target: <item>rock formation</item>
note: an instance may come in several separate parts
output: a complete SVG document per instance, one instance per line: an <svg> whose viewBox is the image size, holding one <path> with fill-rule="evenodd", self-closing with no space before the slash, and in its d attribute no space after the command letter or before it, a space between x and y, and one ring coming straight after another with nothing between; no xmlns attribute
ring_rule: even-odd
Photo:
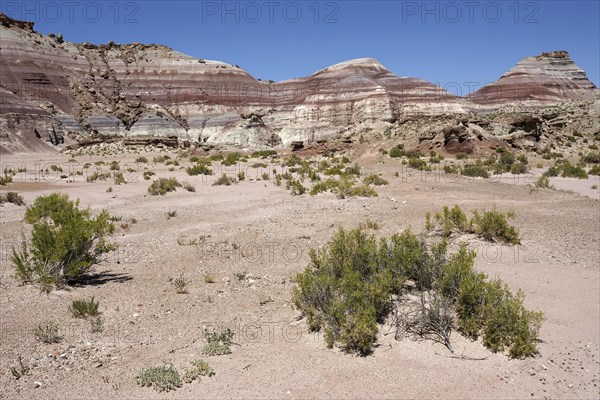
<svg viewBox="0 0 600 400"><path fill-rule="evenodd" d="M566 52L547 53L520 62L497 82L483 88L468 98L454 96L431 83L416 78L398 77L375 60L366 58L343 62L319 71L310 76L277 83L257 80L239 67L220 62L193 58L162 45L70 43L55 35L42 35L33 30L33 23L16 21L0 13L0 45L2 56L0 62L0 150L4 152L43 151L58 146L120 138L139 142L146 138L161 138L165 143L209 147L261 148L316 143L337 139L346 140L371 132L388 132L400 129L400 122L415 116L461 114L492 110L510 104L541 107L556 104L566 100L585 100L595 98L595 87L569 58Z"/></svg>

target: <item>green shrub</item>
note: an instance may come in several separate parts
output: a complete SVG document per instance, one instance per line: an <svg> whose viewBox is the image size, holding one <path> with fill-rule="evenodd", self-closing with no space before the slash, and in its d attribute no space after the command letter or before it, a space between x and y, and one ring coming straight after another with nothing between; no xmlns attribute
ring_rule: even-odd
<svg viewBox="0 0 600 400"><path fill-rule="evenodd" d="M240 171L237 176L238 176L238 180L240 181L244 181L246 177L246 176L244 171Z"/></svg>
<svg viewBox="0 0 600 400"><path fill-rule="evenodd" d="M164 195L169 192L176 191L177 188L182 186L181 185L176 178L172 177L173 178L160 178L152 183L148 189L148 192L152 195Z"/></svg>
<svg viewBox="0 0 600 400"><path fill-rule="evenodd" d="M196 188L194 186L187 182L183 182L182 185L182 186L186 191L191 192L195 192L196 190Z"/></svg>
<svg viewBox="0 0 600 400"><path fill-rule="evenodd" d="M239 162L242 157L241 153L235 152L233 153L227 154L226 158L221 162L221 164L227 166L231 166L235 165Z"/></svg>
<svg viewBox="0 0 600 400"><path fill-rule="evenodd" d="M143 176L144 180L150 180L152 175L153 177L155 174L154 172L147 170L145 172L144 170Z"/></svg>
<svg viewBox="0 0 600 400"><path fill-rule="evenodd" d="M161 155L163 156L157 156L153 158L153 162L156 163L163 163L170 159L170 157L166 155Z"/></svg>
<svg viewBox="0 0 600 400"><path fill-rule="evenodd" d="M389 155L390 157L395 158L403 157L405 155L404 146L403 144L398 144L391 149L390 148Z"/></svg>
<svg viewBox="0 0 600 400"><path fill-rule="evenodd" d="M443 236L450 236L453 232L462 233L475 233L487 241L497 241L512 244L519 244L520 240L519 233L517 229L509 224L508 220L514 218L513 212L501 213L495 209L488 211L482 209L482 213L476 210L472 210L473 216L470 220L464 211L457 205L451 208L444 206L441 212L436 212L435 217L436 224L440 229ZM426 225L433 229L432 223L426 220Z"/></svg>
<svg viewBox="0 0 600 400"><path fill-rule="evenodd" d="M584 163L593 164L600 164L600 153L596 152L591 152L589 153L583 157L582 157L581 161Z"/></svg>
<svg viewBox="0 0 600 400"><path fill-rule="evenodd" d="M113 171L120 170L120 165L118 161L112 161L109 165L109 169Z"/></svg>
<svg viewBox="0 0 600 400"><path fill-rule="evenodd" d="M79 300L74 300L69 308L70 311L75 318L83 318L97 316L98 314L99 302L95 301L93 296L88 300L83 299Z"/></svg>
<svg viewBox="0 0 600 400"><path fill-rule="evenodd" d="M585 170L583 170L579 165L575 166L567 162L563 164L561 168L562 172L561 176L564 177L571 177L581 179L587 179L588 175Z"/></svg>
<svg viewBox="0 0 600 400"><path fill-rule="evenodd" d="M377 186L388 185L389 183L388 181L375 174L372 174L367 176L363 179L363 183L366 185L373 185Z"/></svg>
<svg viewBox="0 0 600 400"><path fill-rule="evenodd" d="M449 164L445 165L444 165L443 169L444 173L449 174L458 174L459 171L457 167L453 165Z"/></svg>
<svg viewBox="0 0 600 400"><path fill-rule="evenodd" d="M207 165L205 164L196 164L185 169L188 175L196 176L197 175L212 175L213 173L212 169Z"/></svg>
<svg viewBox="0 0 600 400"><path fill-rule="evenodd" d="M217 186L222 185L229 186L236 182L235 178L229 177L225 174L223 173L213 184L213 186Z"/></svg>
<svg viewBox="0 0 600 400"><path fill-rule="evenodd" d="M312 196L316 195L320 193L327 192L327 191L334 192L337 190L338 182L336 179L329 179L315 183L311 189L310 194Z"/></svg>
<svg viewBox="0 0 600 400"><path fill-rule="evenodd" d="M367 185L363 184L359 185L357 185L350 188L349 194L350 196L359 197L378 197L378 194L374 189Z"/></svg>
<svg viewBox="0 0 600 400"><path fill-rule="evenodd" d="M463 152L457 152L455 156L457 160L461 160L466 159L468 158L467 154L466 154Z"/></svg>
<svg viewBox="0 0 600 400"><path fill-rule="evenodd" d="M496 290L496 299L492 298L485 312L485 321L483 329L483 344L495 352L503 351L507 348L510 356L514 358L524 358L537 353L537 340L542 322L544 318L542 313L530 311L523 306L524 294L520 289L516 295L512 294L506 284L494 283Z"/></svg>
<svg viewBox="0 0 600 400"><path fill-rule="evenodd" d="M135 161L139 163L148 163L148 159L146 157L140 156L142 157L138 157Z"/></svg>
<svg viewBox="0 0 600 400"><path fill-rule="evenodd" d="M422 160L419 158L414 158L410 157L408 161L408 165L412 168L417 169L423 171L427 171L432 169L428 166L426 161Z"/></svg>
<svg viewBox="0 0 600 400"><path fill-rule="evenodd" d="M376 338L377 330L377 321L382 319L390 310L389 294L392 290L392 276L402 276L401 271L394 270L389 258L379 260L378 253L386 254L385 249L380 249L374 236L370 236L360 229L346 232L341 228L319 254L314 250L310 251L310 265L304 272L297 275L295 279L298 286L293 293L293 302L306 316L309 327L313 330L324 330L326 344L331 347L338 342L346 351L368 354Z"/></svg>
<svg viewBox="0 0 600 400"><path fill-rule="evenodd" d="M122 184L127 183L124 177L123 173L119 172L114 172L113 174L114 182L116 185L120 185Z"/></svg>
<svg viewBox="0 0 600 400"><path fill-rule="evenodd" d="M307 189L302 184L299 180L295 179L292 179L287 181L286 185L286 189L291 190L291 194L294 195L301 195L305 193Z"/></svg>
<svg viewBox="0 0 600 400"><path fill-rule="evenodd" d="M186 279L183 273L176 278L171 280L171 281L175 288L176 293L179 294L186 294L187 292L187 287L191 281Z"/></svg>
<svg viewBox="0 0 600 400"><path fill-rule="evenodd" d="M0 204L4 203L5 202L11 203L16 205L19 206L25 205L25 203L23 197L16 192L8 192L4 195L0 195Z"/></svg>
<svg viewBox="0 0 600 400"><path fill-rule="evenodd" d="M594 165L588 172L589 175L594 175L599 176L600 174L600 165Z"/></svg>
<svg viewBox="0 0 600 400"><path fill-rule="evenodd" d="M195 360L191 362L192 366L186 369L183 376L183 381L186 383L190 383L202 376L206 376L209 377L215 375L214 368L210 367L208 363L202 360Z"/></svg>
<svg viewBox="0 0 600 400"><path fill-rule="evenodd" d="M102 180L103 181L110 177L110 173L102 173L98 171L96 171L86 178L87 183L88 182L94 182L98 180Z"/></svg>
<svg viewBox="0 0 600 400"><path fill-rule="evenodd" d="M524 154L522 154L517 157L517 160L524 165L527 165L529 161L528 160L527 156Z"/></svg>
<svg viewBox="0 0 600 400"><path fill-rule="evenodd" d="M16 269L16 275L22 282L30 282L36 279L43 291L50 291L53 285L65 284L79 279L91 269L93 265L101 261L104 254L115 249L114 245L106 243L105 237L114 231L114 226L109 220L109 215L107 211L102 211L97 217L92 217L89 209L79 210L79 201L71 202L66 194L51 193L53 194L38 197L32 206L27 208L25 215L25 221L33 226L31 243L28 245L24 238L19 250L14 248L11 259Z"/></svg>
<svg viewBox="0 0 600 400"><path fill-rule="evenodd" d="M406 154L405 154L407 158L418 158L423 157L423 155L420 151L413 149L414 150L410 150L406 151Z"/></svg>
<svg viewBox="0 0 600 400"><path fill-rule="evenodd" d="M527 172L527 168L526 165L519 161L519 162L514 163L511 167L510 171L511 173L516 175L521 174L523 174Z"/></svg>
<svg viewBox="0 0 600 400"><path fill-rule="evenodd" d="M41 342L49 344L56 343L60 342L61 338L59 334L59 327L57 323L53 321L49 321L45 323L37 325L34 330L34 334L37 340Z"/></svg>
<svg viewBox="0 0 600 400"><path fill-rule="evenodd" d="M8 175L4 174L6 175L0 177L0 186L4 186L8 183L12 182L12 176Z"/></svg>
<svg viewBox="0 0 600 400"><path fill-rule="evenodd" d="M518 230L509 224L507 220L514 218L514 214L511 212L504 213L497 211L495 209L488 211L483 210L481 215L477 210L473 210L473 217L471 223L473 225L475 233L476 233L487 241L497 241L509 244L520 244L520 236Z"/></svg>
<svg viewBox="0 0 600 400"><path fill-rule="evenodd" d="M182 386L180 375L178 371L171 366L164 365L162 366L149 368L141 371L139 375L136 377L137 383L143 387L147 386L152 387L159 392L166 392L177 389Z"/></svg>
<svg viewBox="0 0 600 400"><path fill-rule="evenodd" d="M536 182L535 185L536 188L549 188L553 187L550 184L549 177L543 174L539 177Z"/></svg>
<svg viewBox="0 0 600 400"><path fill-rule="evenodd" d="M202 354L212 356L226 355L231 353L230 345L232 344L233 332L229 329L221 332L214 332L210 333L206 332L206 339L207 343L202 349Z"/></svg>
<svg viewBox="0 0 600 400"><path fill-rule="evenodd" d="M277 151L273 150L261 150L259 151L254 151L251 156L253 158L265 158L271 156L277 155Z"/></svg>
<svg viewBox="0 0 600 400"><path fill-rule="evenodd" d="M509 167L513 164L515 163L516 159L513 154L504 149L501 148L497 150L500 154L499 164L504 167Z"/></svg>
<svg viewBox="0 0 600 400"><path fill-rule="evenodd" d="M489 178L489 174L487 170L484 166L477 164L467 164L462 168L461 173L462 175L470 177L476 177Z"/></svg>
<svg viewBox="0 0 600 400"><path fill-rule="evenodd" d="M469 231L471 226L470 222L467 216L458 205L456 205L451 209L446 206L443 207L442 212L436 212L435 217L436 222L440 225L444 236L449 236L453 231L464 232Z"/></svg>

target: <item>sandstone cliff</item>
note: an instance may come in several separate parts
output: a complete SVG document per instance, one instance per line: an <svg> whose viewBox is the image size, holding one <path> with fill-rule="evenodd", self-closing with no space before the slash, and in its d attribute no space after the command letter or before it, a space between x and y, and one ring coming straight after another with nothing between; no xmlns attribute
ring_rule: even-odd
<svg viewBox="0 0 600 400"><path fill-rule="evenodd" d="M524 106L549 106L568 100L594 99L595 87L569 58L567 52L557 52L523 60L497 82L483 88L468 98L454 96L431 83L416 78L398 77L374 59L360 59L343 62L319 71L310 76L277 83L257 80L241 68L220 62L193 58L162 45L133 43L124 45L113 43L98 46L89 43L77 44L64 41L61 35L42 35L33 30L33 23L16 21L0 13L0 149L4 152L40 151L102 138L157 138L184 146L255 148L287 146L294 142L312 143L337 139L347 140L369 132L390 132L400 128L399 122L412 116L458 114L492 110L516 102Z"/></svg>

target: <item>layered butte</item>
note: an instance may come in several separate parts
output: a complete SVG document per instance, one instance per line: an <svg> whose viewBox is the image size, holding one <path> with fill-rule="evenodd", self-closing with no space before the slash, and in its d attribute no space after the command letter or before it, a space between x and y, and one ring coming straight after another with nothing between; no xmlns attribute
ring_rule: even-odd
<svg viewBox="0 0 600 400"><path fill-rule="evenodd" d="M556 104L568 100L593 100L596 96L595 91L596 87L587 77L586 73L571 60L566 50L544 53L535 57L528 57L520 61L496 82L489 84L472 94L471 99L480 110L492 110L510 104L514 104L525 107L543 107Z"/></svg>
<svg viewBox="0 0 600 400"><path fill-rule="evenodd" d="M240 67L220 62L193 58L162 45L126 44L73 44L53 35L45 36L34 31L32 23L16 21L0 13L0 145L3 152L39 151L95 136L103 138L134 138L157 137L175 139L180 145L252 148L285 146L300 141L306 143L349 138L359 133L392 130L398 122L414 115L439 115L492 110L510 103L521 102L526 106L545 106L564 101L594 98L595 87L569 58L566 52L545 53L539 57L525 59L496 82L483 88L467 99L452 95L434 84L420 79L396 76L376 60L367 58L348 61L323 69L308 77L278 82L256 80Z"/></svg>

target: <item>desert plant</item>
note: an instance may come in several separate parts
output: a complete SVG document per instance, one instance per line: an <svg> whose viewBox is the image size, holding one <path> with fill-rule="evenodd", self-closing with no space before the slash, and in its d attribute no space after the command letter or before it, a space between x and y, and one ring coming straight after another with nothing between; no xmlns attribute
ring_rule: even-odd
<svg viewBox="0 0 600 400"><path fill-rule="evenodd" d="M172 280L172 283L175 288L177 294L186 294L187 292L187 287L191 282L192 281L186 279L183 273L181 273L178 277Z"/></svg>
<svg viewBox="0 0 600 400"><path fill-rule="evenodd" d="M445 164L443 168L444 173L449 174L458 174L459 172L458 168L454 165L449 164Z"/></svg>
<svg viewBox="0 0 600 400"><path fill-rule="evenodd" d="M23 282L30 282L36 278L43 291L50 291L53 285L59 285L71 282L79 279L92 268L94 264L102 261L103 255L115 249L114 245L107 243L106 236L114 232L114 226L109 220L109 215L107 211L102 211L97 217L92 217L89 209L79 210L79 200L74 202L69 200L68 196L64 194L52 193L53 194L38 197L32 206L28 207L25 213L25 221L33 226L31 244L31 252L24 238L19 249L13 248L11 259L16 269L17 277Z"/></svg>
<svg viewBox="0 0 600 400"><path fill-rule="evenodd" d="M403 144L398 144L392 148L389 152L389 156L393 158L397 158L401 157L405 155L404 147Z"/></svg>
<svg viewBox="0 0 600 400"><path fill-rule="evenodd" d="M24 376L28 374L30 370L30 368L24 364L21 356L19 356L18 359L18 363L19 363L18 367L11 367L11 373L15 379L16 380L17 380Z"/></svg>
<svg viewBox="0 0 600 400"><path fill-rule="evenodd" d="M192 176L199 175L212 175L213 173L212 169L207 165L205 164L199 164L201 163L188 167L186 170L187 174Z"/></svg>
<svg viewBox="0 0 600 400"><path fill-rule="evenodd" d="M487 241L497 241L509 244L520 244L520 238L519 231L508 223L508 220L514 218L514 213L510 212L504 213L497 211L495 209L487 211L483 210L481 215L476 209L473 212L472 224L476 233Z"/></svg>
<svg viewBox="0 0 600 400"><path fill-rule="evenodd" d="M98 315L99 302L95 301L93 295L89 300L84 299L74 300L69 308L69 310L75 318L84 318L96 316Z"/></svg>
<svg viewBox="0 0 600 400"><path fill-rule="evenodd" d="M213 186L217 186L222 185L229 186L236 182L235 178L229 177L224 173L213 183Z"/></svg>
<svg viewBox="0 0 600 400"><path fill-rule="evenodd" d="M177 389L182 386L179 372L170 365L164 365L162 366L154 367L142 370L136 378L138 384L143 387L147 386L152 387L159 392L166 392Z"/></svg>
<svg viewBox="0 0 600 400"><path fill-rule="evenodd" d="M104 329L104 321L101 316L97 316L96 318L90 320L91 333L98 333L103 331Z"/></svg>
<svg viewBox="0 0 600 400"><path fill-rule="evenodd" d="M442 232L444 236L449 236L453 231L464 232L469 230L470 224L467 216L459 206L455 204L455 206L451 208L444 206L441 212L436 212L435 217L436 222L440 225Z"/></svg>
<svg viewBox="0 0 600 400"><path fill-rule="evenodd" d="M313 330L323 330L328 348L338 343L348 351L366 354L370 352L377 333L377 321L382 319L389 310L389 294L398 286L393 284L393 278L402 279L402 263L391 263L386 256L394 254L387 244L382 243L380 248L374 236L369 236L360 229L348 231L340 229L319 254L312 248L309 254L311 261L306 270L296 276L295 280L298 286L292 294L293 303L306 315L309 327Z"/></svg>
<svg viewBox="0 0 600 400"><path fill-rule="evenodd" d="M292 195L301 195L305 193L306 191L306 187L304 187L300 181L296 179L292 179L286 182L286 189L290 190Z"/></svg>
<svg viewBox="0 0 600 400"><path fill-rule="evenodd" d="M231 353L230 345L232 344L233 332L229 329L219 332L205 332L207 344L201 350L202 354L210 356L226 355Z"/></svg>
<svg viewBox="0 0 600 400"><path fill-rule="evenodd" d="M196 190L196 188L191 184L187 182L183 182L182 185L185 190L189 192L195 192Z"/></svg>
<svg viewBox="0 0 600 400"><path fill-rule="evenodd" d="M61 338L59 334L59 327L57 323L53 321L47 321L46 323L37 325L34 330L34 334L37 340L44 343L49 344L56 343L60 342Z"/></svg>
<svg viewBox="0 0 600 400"><path fill-rule="evenodd" d="M273 150L261 150L259 151L254 151L251 155L252 158L265 158L271 156L277 155L277 151Z"/></svg>
<svg viewBox="0 0 600 400"><path fill-rule="evenodd" d="M12 182L12 176L8 175L5 174L4 176L0 176L0 186L4 186L8 183Z"/></svg>
<svg viewBox="0 0 600 400"><path fill-rule="evenodd" d="M143 176L144 180L150 180L152 175L153 176L156 174L152 171L147 170L143 172Z"/></svg>
<svg viewBox="0 0 600 400"><path fill-rule="evenodd" d="M209 284L211 283L215 283L215 278L213 274L205 274L203 278L204 282Z"/></svg>
<svg viewBox="0 0 600 400"><path fill-rule="evenodd" d="M571 177L581 179L587 179L588 175L584 169L579 166L575 166L568 162L565 162L561 167L562 172L561 175L563 177Z"/></svg>
<svg viewBox="0 0 600 400"><path fill-rule="evenodd" d="M521 174L523 174L527 172L527 168L525 164L519 161L519 162L514 163L511 167L510 170L511 173L516 175Z"/></svg>
<svg viewBox="0 0 600 400"><path fill-rule="evenodd" d="M135 159L137 160L134 160L138 163L148 163L148 159L146 157L142 156L139 157Z"/></svg>
<svg viewBox="0 0 600 400"><path fill-rule="evenodd" d="M202 376L206 376L209 377L215 375L214 368L210 367L208 363L202 360L195 360L191 362L192 366L186 369L183 376L183 381L186 383L190 383Z"/></svg>
<svg viewBox="0 0 600 400"><path fill-rule="evenodd" d="M164 195L169 192L175 191L179 187L181 187L181 185L176 178L172 177L173 178L160 178L154 181L148 189L148 192L152 195Z"/></svg>
<svg viewBox="0 0 600 400"><path fill-rule="evenodd" d="M388 185L389 183L388 181L375 174L372 174L367 176L363 179L363 183L366 185L373 185L377 186Z"/></svg>
<svg viewBox="0 0 600 400"><path fill-rule="evenodd" d="M243 181L245 180L246 176L244 171L240 171L237 176L239 181Z"/></svg>
<svg viewBox="0 0 600 400"><path fill-rule="evenodd" d="M412 157L408 159L408 165L412 168L423 171L428 171L432 169L427 165L427 162L419 158Z"/></svg>
<svg viewBox="0 0 600 400"><path fill-rule="evenodd" d="M463 152L457 152L455 156L457 160L461 160L466 159L468 158L467 154Z"/></svg>
<svg viewBox="0 0 600 400"><path fill-rule="evenodd" d="M581 158L581 162L583 163L592 164L600 164L600 153L596 152L590 152Z"/></svg>
<svg viewBox="0 0 600 400"><path fill-rule="evenodd" d="M115 172L113 173L114 183L117 185L119 185L127 183L122 172Z"/></svg>
<svg viewBox="0 0 600 400"><path fill-rule="evenodd" d="M177 210L172 210L167 212L167 217L170 218L168 219L173 218L177 216Z"/></svg>
<svg viewBox="0 0 600 400"><path fill-rule="evenodd" d="M23 197L16 192L8 192L4 195L0 195L0 204L4 203L5 202L11 203L16 205L19 206L25 205L25 203Z"/></svg>
<svg viewBox="0 0 600 400"><path fill-rule="evenodd" d="M487 170L484 166L477 164L465 164L463 168L461 170L461 174L465 176L472 177L477 177L488 178L489 174Z"/></svg>
<svg viewBox="0 0 600 400"><path fill-rule="evenodd" d="M550 184L549 177L543 174L543 175L538 178L535 184L535 187L538 188L552 188L552 186Z"/></svg>

